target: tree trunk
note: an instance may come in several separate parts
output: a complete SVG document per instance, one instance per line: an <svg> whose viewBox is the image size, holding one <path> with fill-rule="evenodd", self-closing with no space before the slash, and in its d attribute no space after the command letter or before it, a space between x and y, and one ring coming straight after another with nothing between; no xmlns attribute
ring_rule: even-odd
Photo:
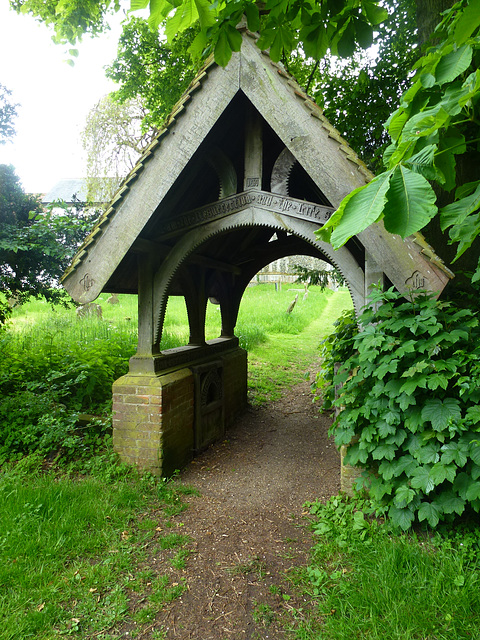
<svg viewBox="0 0 480 640"><path fill-rule="evenodd" d="M449 8L453 5L455 0L416 0L416 18L418 33L418 43L421 48L427 42L433 33L436 26L441 20L441 13Z"/></svg>

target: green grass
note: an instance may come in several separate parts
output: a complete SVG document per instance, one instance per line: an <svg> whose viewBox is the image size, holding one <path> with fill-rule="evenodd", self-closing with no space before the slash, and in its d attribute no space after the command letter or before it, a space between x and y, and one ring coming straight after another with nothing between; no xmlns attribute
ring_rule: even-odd
<svg viewBox="0 0 480 640"><path fill-rule="evenodd" d="M480 614L480 534L477 528L469 532L465 530L455 538L447 534L430 535L426 532L408 535L395 533L389 525L372 519L361 511L362 503L333 497L326 506L318 503L312 506L312 526L316 537L309 566L297 568L291 575L296 590L303 591L308 606L300 612L295 611L289 627L293 637L299 640L342 640L346 638L410 640L456 640L480 637L478 622Z"/></svg>
<svg viewBox="0 0 480 640"><path fill-rule="evenodd" d="M124 468L118 467L115 482L108 482L104 476L73 477L40 472L33 468L11 467L4 465L0 478L0 592L0 640L50 639L73 634L77 637L86 638L131 618L129 600L133 592L147 588L139 574L131 585L131 576L136 575L138 563L142 560L141 549L156 535L152 526L140 526L146 512L156 512L156 525L168 526L168 517L158 512L174 498L179 501L188 488L178 490L170 483L166 502L163 482L144 479ZM168 586L168 579L153 584L149 600L156 608L178 596L184 587ZM159 549L180 547L187 542L186 537L171 534L166 547L160 538ZM147 622L151 618L144 613L145 620L132 618L139 622Z"/></svg>
<svg viewBox="0 0 480 640"><path fill-rule="evenodd" d="M276 302L276 314L273 313L274 305L268 312L273 318L270 324L265 324L269 329L266 339L252 348L249 354L249 387L250 399L253 404L262 404L280 398L283 390L314 375L318 361L318 343L333 329L333 323L345 308L351 308L351 301L349 291L343 289L335 293L331 292L319 293L314 289L306 301L299 301L292 314L297 313L295 317L288 316L285 311L292 296L291 291ZM252 316L255 320L255 305L249 300L244 302L246 309L242 308L238 323L240 332L245 318ZM262 321L268 323L268 317L266 313Z"/></svg>

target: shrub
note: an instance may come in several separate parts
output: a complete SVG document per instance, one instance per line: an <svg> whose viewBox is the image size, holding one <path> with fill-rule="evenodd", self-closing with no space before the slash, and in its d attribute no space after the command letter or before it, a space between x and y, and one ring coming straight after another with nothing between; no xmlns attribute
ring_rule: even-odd
<svg viewBox="0 0 480 640"><path fill-rule="evenodd" d="M353 339L354 351L334 379L334 384L344 384L335 405L344 407L332 428L336 445L350 445L344 463L364 467L371 472L363 480L373 498L397 525L406 531L417 519L434 527L441 521L446 521L469 510L480 512L480 332L477 314L470 310L456 307L452 303L435 300L427 294L418 294L408 302L391 289L385 292L377 291L371 297L372 309L367 309L359 319L361 331Z"/></svg>

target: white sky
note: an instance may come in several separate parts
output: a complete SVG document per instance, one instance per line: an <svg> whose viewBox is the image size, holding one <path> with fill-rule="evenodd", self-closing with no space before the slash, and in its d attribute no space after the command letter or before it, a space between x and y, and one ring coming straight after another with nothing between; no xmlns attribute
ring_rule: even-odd
<svg viewBox="0 0 480 640"><path fill-rule="evenodd" d="M78 47L80 54L72 68L65 62L67 48L52 42L50 29L26 15L18 15L8 8L8 0L0 0L0 82L12 91L11 101L21 104L15 123L17 134L12 141L0 146L0 164L12 164L26 192L47 193L60 179L85 177L85 162L80 137L88 112L102 96L116 88L115 84L106 79L103 68L115 58L120 30L120 16L115 18L115 24L111 32L96 39L85 38Z"/></svg>

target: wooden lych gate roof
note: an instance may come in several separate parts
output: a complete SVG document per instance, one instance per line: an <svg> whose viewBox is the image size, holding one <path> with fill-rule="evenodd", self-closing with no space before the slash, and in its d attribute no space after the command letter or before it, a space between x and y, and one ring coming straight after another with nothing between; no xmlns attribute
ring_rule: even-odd
<svg viewBox="0 0 480 640"><path fill-rule="evenodd" d="M76 301L84 303L94 300L101 292L138 293L139 256L149 255L158 274L155 283L159 298L155 310L160 313L163 295L185 292L180 275L182 262L239 278L245 283L268 262L286 255L304 254L322 258L339 268L347 280L357 309L364 301L367 258L402 292L411 287L441 292L451 275L420 234L404 239L387 233L381 223L372 225L337 251L314 237L314 230L326 221L347 194L368 182L373 176L323 115L321 109L306 95L287 72L256 47L256 36L243 28L243 45L224 69L209 60L174 109L168 120L132 171L63 276L63 284Z"/></svg>

